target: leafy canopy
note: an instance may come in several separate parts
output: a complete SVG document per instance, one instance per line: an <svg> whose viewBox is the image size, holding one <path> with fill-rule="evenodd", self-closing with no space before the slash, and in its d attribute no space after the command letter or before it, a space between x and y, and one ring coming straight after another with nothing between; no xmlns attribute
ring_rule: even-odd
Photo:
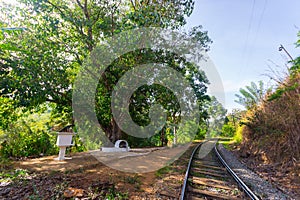
<svg viewBox="0 0 300 200"><path fill-rule="evenodd" d="M105 38L133 28L148 26L152 26L175 29L180 29L186 22L186 17L190 16L194 7L194 0L171 0L161 1L151 0L129 1L106 0L102 1L94 0L59 1L55 0L20 0L23 6L17 7L5 5L1 8L5 17L1 19L0 23L2 30L0 36L0 42L1 88L0 93L1 97L14 99L18 106L33 107L48 102L53 102L58 110L71 113L72 97L72 84L85 59L99 42L103 41ZM123 135L111 115L110 100L111 92L118 79L128 70L137 64L152 61L163 61L184 75L192 85L200 103L200 110L202 109L203 101L206 97L206 85L208 81L203 73L195 66L169 52L165 52L149 50L139 50L120 57L113 63L99 82L96 100L98 118L103 129L113 141ZM141 88L132 97L131 115L140 125L148 122L147 114L150 106L149 99L158 101L168 109L171 122L179 121L170 112L179 112L178 105L174 96L168 89L154 86ZM186 34L199 42L204 50L208 50L211 41L199 25ZM13 32L8 27L21 27ZM172 102L170 107L169 102Z"/></svg>

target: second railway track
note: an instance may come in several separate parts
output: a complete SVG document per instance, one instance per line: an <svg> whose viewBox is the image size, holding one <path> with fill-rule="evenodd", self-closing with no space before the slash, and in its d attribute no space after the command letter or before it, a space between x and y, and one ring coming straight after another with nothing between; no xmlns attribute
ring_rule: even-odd
<svg viewBox="0 0 300 200"><path fill-rule="evenodd" d="M230 168L225 161L221 156L218 151L213 141L207 141L213 144L204 144L202 143L196 146L191 156L185 176L180 199L182 200L186 199L190 200L199 200L203 199L207 200L214 199L220 200L221 199L228 199L232 200L239 199L252 199L257 200L259 199L239 178Z"/></svg>

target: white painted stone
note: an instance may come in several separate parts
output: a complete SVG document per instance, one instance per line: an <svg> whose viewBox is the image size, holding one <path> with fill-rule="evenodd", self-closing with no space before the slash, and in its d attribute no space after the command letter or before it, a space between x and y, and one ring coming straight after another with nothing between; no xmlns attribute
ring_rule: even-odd
<svg viewBox="0 0 300 200"><path fill-rule="evenodd" d="M120 145L123 145L125 142L125 148L129 148L128 142L125 140L117 140L115 144L116 149L117 148L121 148Z"/></svg>
<svg viewBox="0 0 300 200"><path fill-rule="evenodd" d="M125 140L117 140L114 147L101 147L101 151L106 152L127 152L131 149L130 148L127 141ZM121 145L125 144L125 148L122 147L122 148L119 146L123 146Z"/></svg>

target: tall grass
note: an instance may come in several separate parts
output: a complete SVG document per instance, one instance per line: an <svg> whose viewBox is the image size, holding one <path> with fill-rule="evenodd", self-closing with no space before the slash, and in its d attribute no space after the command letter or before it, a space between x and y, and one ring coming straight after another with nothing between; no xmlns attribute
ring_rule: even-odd
<svg viewBox="0 0 300 200"><path fill-rule="evenodd" d="M244 139L243 140L243 146L255 154L260 154L266 156L268 162L287 164L289 165L298 160L300 160L300 73L289 77L282 83L274 93L267 95L261 105L252 110L247 113L246 119L244 122L247 127L242 129ZM236 136L238 141L239 134L240 134L238 129Z"/></svg>

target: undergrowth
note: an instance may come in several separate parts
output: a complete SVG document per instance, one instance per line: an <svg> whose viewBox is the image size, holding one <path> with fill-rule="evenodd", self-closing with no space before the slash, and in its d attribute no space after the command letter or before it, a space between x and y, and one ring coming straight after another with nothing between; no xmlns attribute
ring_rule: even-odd
<svg viewBox="0 0 300 200"><path fill-rule="evenodd" d="M289 166L296 164L296 162L300 160L300 111L300 73L298 73L288 77L280 84L275 92L266 96L262 104L254 109L248 111L246 116L243 121L244 127L239 128L235 137L235 141L241 141L241 134L244 138L242 144L243 149L249 151L252 155L257 157L265 162L272 163L281 163L282 165Z"/></svg>

